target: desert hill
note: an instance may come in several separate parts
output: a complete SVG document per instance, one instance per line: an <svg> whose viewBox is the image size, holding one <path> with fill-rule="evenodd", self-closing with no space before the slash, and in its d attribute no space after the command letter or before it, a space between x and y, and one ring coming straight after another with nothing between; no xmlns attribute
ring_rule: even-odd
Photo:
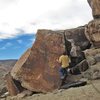
<svg viewBox="0 0 100 100"><path fill-rule="evenodd" d="M10 59L8 60L0 60L0 66L14 66L17 61L17 59L12 60L14 59Z"/></svg>

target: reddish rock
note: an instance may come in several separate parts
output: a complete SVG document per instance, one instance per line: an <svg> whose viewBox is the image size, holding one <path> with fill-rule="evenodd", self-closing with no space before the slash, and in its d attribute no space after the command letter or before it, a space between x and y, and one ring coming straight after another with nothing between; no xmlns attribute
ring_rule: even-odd
<svg viewBox="0 0 100 100"><path fill-rule="evenodd" d="M99 48L100 46L100 19L95 19L90 22L88 24L85 28L85 34L88 40L92 43L94 47Z"/></svg>
<svg viewBox="0 0 100 100"><path fill-rule="evenodd" d="M100 18L100 0L87 0L89 4L92 9L92 13L94 18Z"/></svg>
<svg viewBox="0 0 100 100"><path fill-rule="evenodd" d="M5 76L6 84L8 90L11 96L15 96L16 95L20 92L15 83L14 82L14 81L11 75L9 74L11 73L8 74Z"/></svg>
<svg viewBox="0 0 100 100"><path fill-rule="evenodd" d="M65 51L65 47L64 36L62 32L53 31L49 30L39 30L36 35L36 39L32 47L26 51L18 61L13 68L11 72L12 77L16 80L20 81L22 87L27 88L29 90L39 92L45 92L50 91L54 89L59 88L61 84L61 81L60 76L58 72L58 69L60 65L56 62L56 59Z"/></svg>
<svg viewBox="0 0 100 100"><path fill-rule="evenodd" d="M89 41L86 38L84 34L84 27L78 27L80 28L70 29L72 30L59 31L43 30L39 30L36 35L36 39L32 47L27 50L21 57L17 62L13 68L11 72L12 77L20 82L22 87L26 88L31 91L40 92L45 92L53 90L59 88L61 84L61 81L60 76L58 72L58 69L60 65L56 62L56 60L65 50L66 52L66 47L70 52L71 50L71 43L67 40L73 39L74 43L74 46L81 48L82 49L77 49L79 50L78 52L76 48L75 50L77 51L74 51L79 53L81 54L77 54L79 57L76 62L75 61L76 57L73 61L74 61L76 65L79 62L84 59L83 55L80 53L82 53L81 50L85 49L89 45ZM80 60L80 55L81 55L81 59ZM68 42L65 42L66 41Z"/></svg>

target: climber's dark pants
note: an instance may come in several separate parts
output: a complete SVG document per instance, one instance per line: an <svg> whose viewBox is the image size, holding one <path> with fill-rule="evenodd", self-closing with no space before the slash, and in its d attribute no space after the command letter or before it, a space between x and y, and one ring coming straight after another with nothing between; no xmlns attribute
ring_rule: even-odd
<svg viewBox="0 0 100 100"><path fill-rule="evenodd" d="M66 74L68 70L68 67L64 68L61 66L58 71L59 71L59 72L62 78L63 77L66 75Z"/></svg>

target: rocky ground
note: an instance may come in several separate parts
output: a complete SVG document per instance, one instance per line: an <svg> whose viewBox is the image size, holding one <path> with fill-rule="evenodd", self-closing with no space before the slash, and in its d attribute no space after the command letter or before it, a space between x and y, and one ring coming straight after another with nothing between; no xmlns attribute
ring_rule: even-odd
<svg viewBox="0 0 100 100"><path fill-rule="evenodd" d="M21 94L16 96L11 97L11 96L6 97L8 98L3 98L0 100L52 100L50 99L55 100L100 100L100 80L91 80L93 81L88 81L88 84L85 86L75 88L65 89L65 90L63 89L59 90L55 90L55 91L44 94L41 93L37 94L33 94L32 96L22 97L25 95Z"/></svg>
<svg viewBox="0 0 100 100"><path fill-rule="evenodd" d="M88 84L88 85L82 87L67 89L69 90L62 90L54 91L51 93L43 94L39 94L33 95L29 97L22 99L23 100L34 100L32 99L37 100L52 100L50 99L55 100L100 100L100 91L99 93L100 89L100 79L99 81L90 81ZM93 84L90 83L92 82Z"/></svg>
<svg viewBox="0 0 100 100"><path fill-rule="evenodd" d="M25 92L27 93L23 92L21 93L16 96L8 96L0 99L1 100L52 100L50 99L55 100L100 100L100 77L98 77L100 76L88 79L84 77L83 80L87 81L87 85L79 87L75 87L67 89L62 89L58 90L58 89L51 92L43 93L37 93L33 94L28 91ZM86 72L85 70L85 74L94 71L94 69L100 70L100 62L96 64L91 66ZM6 93L5 95L10 95ZM86 75L88 78L90 77ZM1 97L3 97L2 95Z"/></svg>

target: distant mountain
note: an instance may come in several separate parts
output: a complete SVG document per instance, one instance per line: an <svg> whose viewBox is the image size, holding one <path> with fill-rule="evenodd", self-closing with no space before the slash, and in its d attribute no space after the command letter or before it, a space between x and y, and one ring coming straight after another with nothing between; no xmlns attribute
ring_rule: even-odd
<svg viewBox="0 0 100 100"><path fill-rule="evenodd" d="M17 61L17 59L11 59L7 60L0 60L0 66L14 66Z"/></svg>

